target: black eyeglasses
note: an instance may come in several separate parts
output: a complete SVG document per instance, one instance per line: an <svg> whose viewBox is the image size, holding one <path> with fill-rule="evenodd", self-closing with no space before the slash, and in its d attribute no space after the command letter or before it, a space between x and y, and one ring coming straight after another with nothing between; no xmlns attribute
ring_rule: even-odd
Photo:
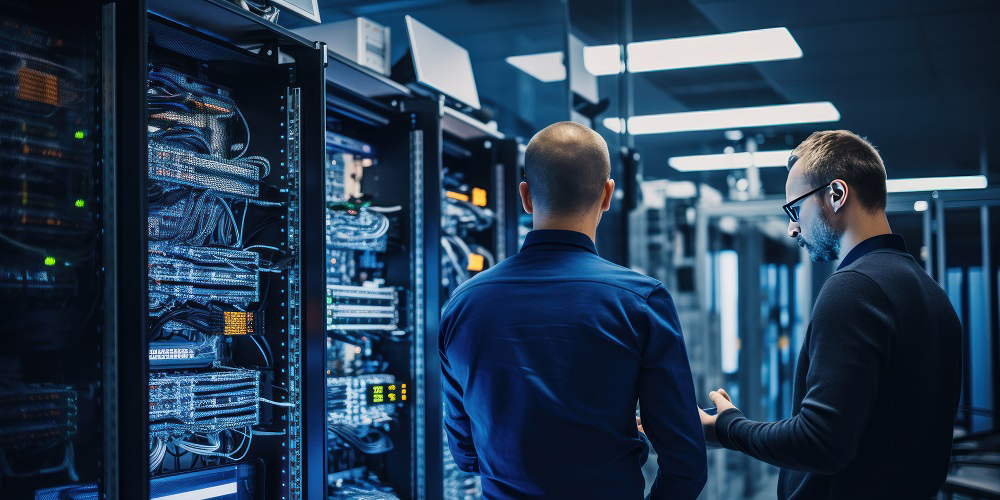
<svg viewBox="0 0 1000 500"><path fill-rule="evenodd" d="M783 205L783 209L792 222L798 222L800 205L802 201L820 191L831 186L832 182L819 187L787 203Z"/></svg>

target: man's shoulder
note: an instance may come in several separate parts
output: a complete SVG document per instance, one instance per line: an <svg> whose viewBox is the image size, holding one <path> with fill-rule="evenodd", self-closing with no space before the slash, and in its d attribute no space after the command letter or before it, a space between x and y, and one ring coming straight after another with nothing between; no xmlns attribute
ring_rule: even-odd
<svg viewBox="0 0 1000 500"><path fill-rule="evenodd" d="M935 289L940 290L935 281L927 275L923 268L908 254L894 250L875 250L830 275L823 284L816 302L816 307L820 309L832 306L843 307L850 304L863 303L870 305L880 304L887 307L907 297L913 297L913 292L933 293Z"/></svg>
<svg viewBox="0 0 1000 500"><path fill-rule="evenodd" d="M478 285L490 283L496 279L501 279L505 274L505 268L509 266L511 259L506 259L470 278L458 286L451 294L451 301L468 290Z"/></svg>
<svg viewBox="0 0 1000 500"><path fill-rule="evenodd" d="M658 280L634 270L611 262L605 259L601 258L601 260L607 268L608 277L612 284L629 290L645 299L658 287L663 287L662 283Z"/></svg>
<svg viewBox="0 0 1000 500"><path fill-rule="evenodd" d="M873 290L878 289L887 294L894 289L904 286L922 287L933 281L922 267L907 253L891 249L879 249L871 252L833 273L824 285L829 284L833 285L839 282L854 281L864 289Z"/></svg>

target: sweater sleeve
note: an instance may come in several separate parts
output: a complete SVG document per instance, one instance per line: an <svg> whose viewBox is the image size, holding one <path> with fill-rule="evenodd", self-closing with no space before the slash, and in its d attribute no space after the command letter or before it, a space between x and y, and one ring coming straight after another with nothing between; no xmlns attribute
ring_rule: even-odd
<svg viewBox="0 0 1000 500"><path fill-rule="evenodd" d="M720 415L716 424L716 433L722 445L782 468L830 474L837 472L845 467L853 460L876 398L880 375L887 362L895 329L895 321L890 303L881 288L868 277L852 270L832 275L823 287L814 309L806 351L808 367L805 379L806 388L799 413L788 419L776 422L758 422L749 420L738 410L729 410Z"/></svg>

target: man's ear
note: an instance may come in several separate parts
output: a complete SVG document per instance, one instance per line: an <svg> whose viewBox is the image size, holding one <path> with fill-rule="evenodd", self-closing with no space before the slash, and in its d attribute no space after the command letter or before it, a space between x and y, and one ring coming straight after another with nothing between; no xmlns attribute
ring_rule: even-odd
<svg viewBox="0 0 1000 500"><path fill-rule="evenodd" d="M605 212L609 210L612 199L614 192L615 186L615 182L613 179L609 179L604 185L604 189L601 207L601 211Z"/></svg>
<svg viewBox="0 0 1000 500"><path fill-rule="evenodd" d="M533 214L533 206L528 185L526 182L522 181L519 185L519 191L522 203L523 208L527 214Z"/></svg>
<svg viewBox="0 0 1000 500"><path fill-rule="evenodd" d="M834 213L838 212L846 203L849 196L849 189L846 182L836 178L831 184L830 201Z"/></svg>

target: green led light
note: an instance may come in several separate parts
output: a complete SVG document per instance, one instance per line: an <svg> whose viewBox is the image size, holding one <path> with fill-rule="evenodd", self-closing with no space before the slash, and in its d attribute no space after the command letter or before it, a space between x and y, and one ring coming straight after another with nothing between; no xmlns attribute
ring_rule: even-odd
<svg viewBox="0 0 1000 500"><path fill-rule="evenodd" d="M47 256L44 260L44 264L48 266L53 266L57 263L55 258L51 256Z"/></svg>
<svg viewBox="0 0 1000 500"><path fill-rule="evenodd" d="M83 199L77 199L75 202L75 206L79 208L81 208L85 207L85 200Z"/></svg>
<svg viewBox="0 0 1000 500"><path fill-rule="evenodd" d="M85 135L85 133L83 130L79 130L75 132L74 137L77 139L84 139Z"/></svg>

